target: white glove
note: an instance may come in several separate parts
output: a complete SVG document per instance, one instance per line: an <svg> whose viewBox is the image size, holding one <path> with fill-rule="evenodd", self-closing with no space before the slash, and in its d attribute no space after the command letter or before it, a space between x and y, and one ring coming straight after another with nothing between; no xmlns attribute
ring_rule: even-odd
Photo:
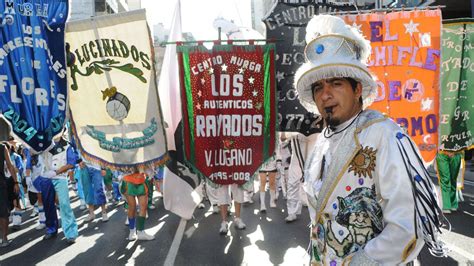
<svg viewBox="0 0 474 266"><path fill-rule="evenodd" d="M48 171L42 174L43 177L48 178L53 178L57 176L56 172L52 170L51 170L49 171Z"/></svg>
<svg viewBox="0 0 474 266"><path fill-rule="evenodd" d="M26 182L27 188L29 188L33 187L32 180L31 176L26 176L25 180Z"/></svg>

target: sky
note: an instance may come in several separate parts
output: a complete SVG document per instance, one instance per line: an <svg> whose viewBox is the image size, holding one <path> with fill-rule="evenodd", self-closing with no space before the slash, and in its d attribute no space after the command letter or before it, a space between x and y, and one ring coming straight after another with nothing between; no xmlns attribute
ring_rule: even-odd
<svg viewBox="0 0 474 266"><path fill-rule="evenodd" d="M242 26L251 27L251 0L181 0L182 24L183 32L191 32L196 39L206 40L211 39L217 39L217 31L213 28L212 24L215 18L219 17L223 17L229 20L234 20L235 24ZM146 8L147 19L151 27L160 22L164 24L166 29L170 27L176 0L141 0L142 8Z"/></svg>

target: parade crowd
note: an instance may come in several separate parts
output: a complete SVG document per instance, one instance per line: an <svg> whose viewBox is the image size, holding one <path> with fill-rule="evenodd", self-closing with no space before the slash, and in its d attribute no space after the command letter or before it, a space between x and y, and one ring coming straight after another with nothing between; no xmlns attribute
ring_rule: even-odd
<svg viewBox="0 0 474 266"><path fill-rule="evenodd" d="M66 134L56 140L53 148L47 152L33 155L29 150L12 138L0 144L0 150L6 150L0 156L0 161L4 161L1 171L5 176L6 183L5 190L0 193L2 209L2 216L13 230L19 230L24 222L29 219L37 219L36 230L45 230L44 240L55 238L61 225L67 242L72 244L78 236L77 222L71 207L71 196L77 196L80 201L80 209L89 212L84 222L91 222L96 219L95 210L100 208L102 222L108 222L107 208L114 208L122 203L127 214L124 219L130 230L127 240L153 240L154 236L148 234L143 230L148 210L156 209L153 201L153 192L157 191L160 196L163 185L163 167L148 169L131 168L130 172L111 171L111 169L98 167L80 157L73 142L69 142L70 137ZM282 133L276 154L263 165L255 177L260 183L258 190L260 202L260 212L266 212L265 197L267 189L270 195L270 208L276 208L276 201L280 193L287 201L288 213L287 222L292 222L300 215L302 206L307 205L304 199L302 166L304 162L306 148L308 139L314 139L314 136L308 137L298 133ZM212 206L215 214L221 212L223 220L219 232L225 235L228 231L228 207L234 199L235 215L234 224L237 229L245 229L246 225L240 218L240 205L245 202L253 202L254 190L254 182L249 186L243 187L231 184L231 195L227 186L214 187L211 183L204 183L202 193ZM7 239L8 230L2 227L2 248L12 243ZM30 217L24 217L27 209L32 209ZM61 221L59 225L58 212Z"/></svg>
<svg viewBox="0 0 474 266"><path fill-rule="evenodd" d="M219 234L226 235L230 224L240 231L247 227L241 216L242 203L258 198L261 212L266 212L276 207L276 200L281 196L286 199L287 211L286 223L295 221L306 204L311 220L310 249L311 263L315 265L394 265L410 263L416 258L425 244L435 256L446 256L447 249L438 236L445 217L442 213L457 209L457 202L446 202L442 208L438 205L436 192L418 149L409 136L391 119L379 112L368 108L374 100L377 87L376 80L368 70L366 62L370 54L370 44L360 32L346 24L342 19L328 15L319 15L310 20L306 29L306 61L295 74L295 87L302 105L309 111L325 118L325 127L321 133L308 136L298 133L279 133L275 154L260 167L253 180L259 180L258 189L252 181L242 185L217 185L208 180L204 181L202 193L222 219L219 229ZM25 209L34 208L33 215L38 221L37 230L45 230L44 240L56 238L61 225L67 243L73 244L78 236L78 227L70 202L71 188L81 200L81 208L89 212L85 222L96 220L95 210L100 207L102 221L107 222L109 218L107 212L108 204L124 201L126 212L123 219L128 226L128 240L153 240L155 236L145 233L145 224L148 210L153 209L153 190L161 191L164 173L163 166L153 169L131 165L127 171L121 172L98 166L82 157L78 152L73 138L64 129L64 135L55 139L52 149L35 156L12 139L0 145L0 173L6 177L0 179L0 217L2 229L2 247L10 245L7 235L10 221L14 230L21 227ZM232 224L228 220L229 205L235 207ZM443 190L443 197L453 197L454 190ZM265 205L267 190L269 195L269 208Z"/></svg>

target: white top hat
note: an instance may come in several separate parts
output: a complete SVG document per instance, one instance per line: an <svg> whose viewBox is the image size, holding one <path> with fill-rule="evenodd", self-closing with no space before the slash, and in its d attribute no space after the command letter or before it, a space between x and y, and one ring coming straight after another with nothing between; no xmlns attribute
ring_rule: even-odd
<svg viewBox="0 0 474 266"><path fill-rule="evenodd" d="M360 32L355 28L346 24L341 18L329 15L319 15L312 18L309 22L306 29L306 43L305 54L307 62L302 65L297 71L295 75L295 86L297 90L301 104L309 111L314 113L319 114L317 107L313 99L313 95L311 89L311 85L316 82L325 79L339 77L346 77L352 78L361 83L363 88L362 95L364 109L371 104L375 98L377 86L375 79L368 70L366 62L370 54L370 42L364 38Z"/></svg>

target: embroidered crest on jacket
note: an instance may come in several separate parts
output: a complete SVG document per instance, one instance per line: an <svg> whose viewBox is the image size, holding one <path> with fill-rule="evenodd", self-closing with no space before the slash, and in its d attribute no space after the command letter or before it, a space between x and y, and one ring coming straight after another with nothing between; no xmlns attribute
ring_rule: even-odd
<svg viewBox="0 0 474 266"><path fill-rule="evenodd" d="M378 235L383 230L383 217L381 208L376 199L374 185L372 188L364 187L360 187L355 190L345 198L338 197L339 204L339 210L335 220L341 226L346 228L349 233L340 241L335 235L331 220L327 221L327 243L335 252L337 256L342 258L363 248L368 241ZM336 234L343 235L343 231L339 230Z"/></svg>
<svg viewBox="0 0 474 266"><path fill-rule="evenodd" d="M372 174L375 169L376 163L376 154L377 150L367 146L367 147L362 148L356 155L352 161L348 170L349 172L353 171L358 177L368 177L372 179L373 178Z"/></svg>

